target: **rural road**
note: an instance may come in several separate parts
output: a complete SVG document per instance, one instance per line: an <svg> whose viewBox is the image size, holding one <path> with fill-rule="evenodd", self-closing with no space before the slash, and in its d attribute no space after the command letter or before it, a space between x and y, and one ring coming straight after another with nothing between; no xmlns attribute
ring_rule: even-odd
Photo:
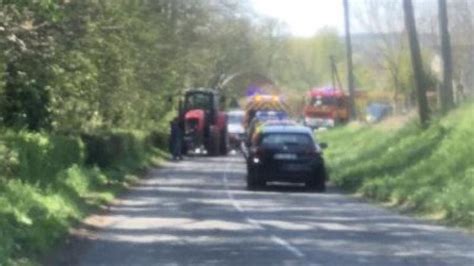
<svg viewBox="0 0 474 266"><path fill-rule="evenodd" d="M177 163L167 163L162 168L153 170L150 175L128 193L116 204L112 206L109 213L99 219L104 223L91 234L87 245L77 264L82 265L389 265L474 265L474 237L465 233L419 221L361 201L331 190L323 194L308 192L297 186L272 186L264 191L250 192L245 189L245 167L243 159L237 156L222 158L195 158Z"/></svg>

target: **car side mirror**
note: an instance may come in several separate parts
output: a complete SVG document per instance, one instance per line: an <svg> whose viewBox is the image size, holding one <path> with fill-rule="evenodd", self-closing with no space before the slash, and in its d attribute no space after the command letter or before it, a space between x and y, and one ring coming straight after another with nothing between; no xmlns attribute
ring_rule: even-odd
<svg viewBox="0 0 474 266"><path fill-rule="evenodd" d="M319 145L321 149L325 149L328 148L328 144L324 142L320 143Z"/></svg>

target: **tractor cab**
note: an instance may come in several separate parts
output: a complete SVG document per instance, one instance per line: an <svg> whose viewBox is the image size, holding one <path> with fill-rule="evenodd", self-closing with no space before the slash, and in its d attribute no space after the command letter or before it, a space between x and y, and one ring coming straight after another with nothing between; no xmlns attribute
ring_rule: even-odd
<svg viewBox="0 0 474 266"><path fill-rule="evenodd" d="M211 90L201 89L193 89L185 92L184 99L183 112L186 113L193 110L201 110L208 114L208 119L214 119L217 111L219 107L219 96L217 92Z"/></svg>

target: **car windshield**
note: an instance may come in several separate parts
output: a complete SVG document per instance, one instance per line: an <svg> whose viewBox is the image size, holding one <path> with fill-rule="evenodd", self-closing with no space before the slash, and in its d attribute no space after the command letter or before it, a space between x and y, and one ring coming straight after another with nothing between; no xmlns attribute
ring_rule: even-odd
<svg viewBox="0 0 474 266"><path fill-rule="evenodd" d="M288 115L287 113L283 111L273 110L265 110L261 111L258 111L256 114L257 117L267 119L267 118L269 119L273 118L278 119L278 118L283 119L288 117Z"/></svg>
<svg viewBox="0 0 474 266"><path fill-rule="evenodd" d="M207 110L211 108L212 106L212 98L210 94L204 93L192 93L187 97L186 102L186 106L188 110L193 109L202 109Z"/></svg>
<svg viewBox="0 0 474 266"><path fill-rule="evenodd" d="M229 114L228 117L228 123L231 124L241 124L243 122L244 116L241 114Z"/></svg>
<svg viewBox="0 0 474 266"><path fill-rule="evenodd" d="M301 133L271 133L269 134L265 134L261 140L261 144L264 146L287 145L304 146L313 145L313 142L314 143L312 139L309 135Z"/></svg>
<svg viewBox="0 0 474 266"><path fill-rule="evenodd" d="M312 99L312 105L315 106L323 106L321 105L330 106L337 105L338 103L338 99L334 97L318 97Z"/></svg>

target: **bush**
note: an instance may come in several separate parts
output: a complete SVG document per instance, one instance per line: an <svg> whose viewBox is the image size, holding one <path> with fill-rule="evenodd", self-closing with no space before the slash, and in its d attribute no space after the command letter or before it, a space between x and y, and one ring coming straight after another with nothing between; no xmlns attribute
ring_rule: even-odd
<svg viewBox="0 0 474 266"><path fill-rule="evenodd" d="M16 166L10 165L10 169L17 169L11 174L22 180L43 185L54 183L58 173L62 170L70 167L75 164L83 164L83 152L84 148L80 139L76 137L60 136L50 136L39 133L30 133L22 132L18 134L11 132L2 137L9 144L8 148L15 158L10 158L11 161L16 162Z"/></svg>
<svg viewBox="0 0 474 266"><path fill-rule="evenodd" d="M0 133L0 266L20 260L35 258L50 249L67 231L71 224L83 218L87 210L112 198L114 194L124 188L129 174L147 164L150 156L156 156L156 145L164 142L158 134L151 135L142 132L130 131L104 132L85 135L80 137L11 131Z"/></svg>
<svg viewBox="0 0 474 266"><path fill-rule="evenodd" d="M166 136L157 133L147 134L137 131L115 131L117 132L112 132L89 134L83 134L81 137L86 147L86 163L89 165L97 165L102 168L125 163L132 163L142 160L146 153L157 147L164 148Z"/></svg>

